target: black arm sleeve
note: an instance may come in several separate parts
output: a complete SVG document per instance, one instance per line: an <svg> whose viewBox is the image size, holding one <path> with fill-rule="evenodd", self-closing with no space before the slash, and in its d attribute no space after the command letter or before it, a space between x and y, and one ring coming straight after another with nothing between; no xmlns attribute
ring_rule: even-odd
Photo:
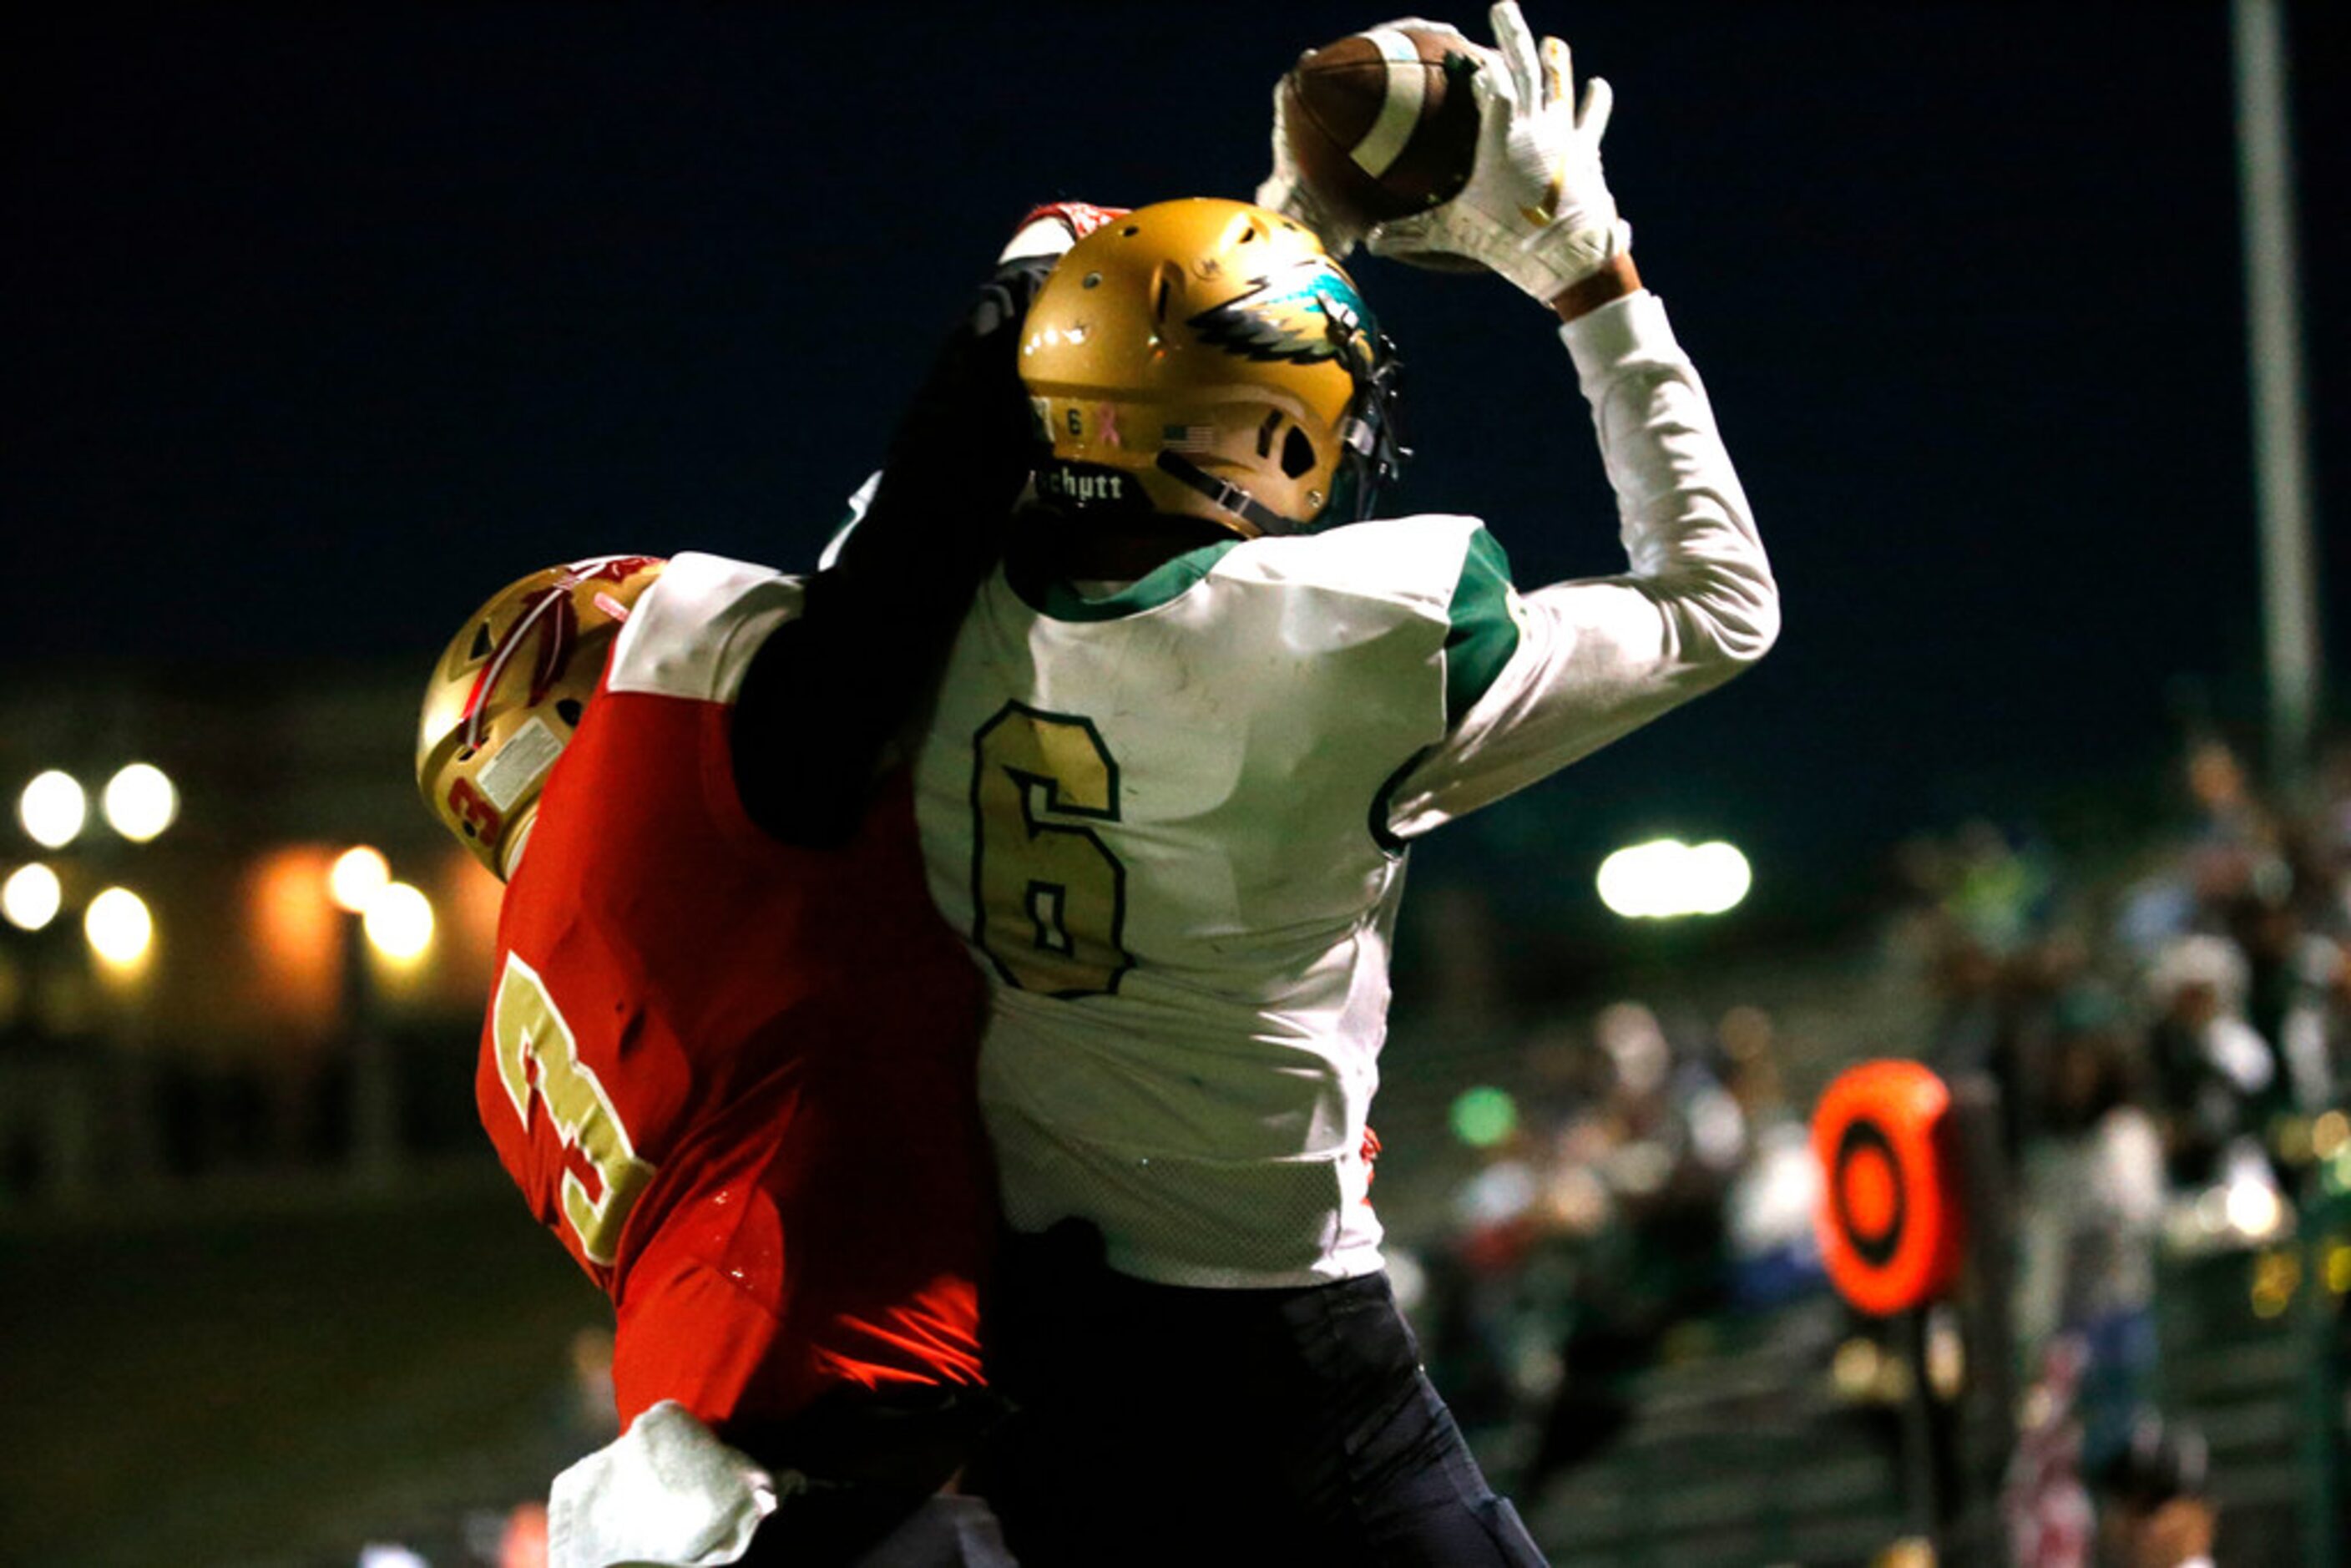
<svg viewBox="0 0 2351 1568"><path fill-rule="evenodd" d="M737 786L752 821L782 841L820 846L841 842L856 830L881 752L926 694L977 585L999 556L1004 526L1035 461L1036 441L1016 358L1022 317L1050 267L1050 257L1008 263L987 284L943 348L892 438L880 486L834 565L809 581L802 615L780 627L753 658L737 695L732 727L732 758Z"/></svg>

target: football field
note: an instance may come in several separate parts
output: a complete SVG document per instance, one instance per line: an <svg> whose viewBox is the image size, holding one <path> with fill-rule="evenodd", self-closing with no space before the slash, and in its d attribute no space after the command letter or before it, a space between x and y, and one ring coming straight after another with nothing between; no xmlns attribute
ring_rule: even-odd
<svg viewBox="0 0 2351 1568"><path fill-rule="evenodd" d="M0 1461L0 1561L78 1564L350 1564L367 1540L404 1540L437 1562L460 1562L465 1517L540 1494L556 1467L590 1445L569 1435L569 1343L575 1331L604 1315L601 1301L534 1226L486 1157L419 1177L413 1192L391 1201L346 1196L325 1176L224 1199L217 1214L179 1207L97 1225L14 1226L0 1234L0 1397L16 1433Z"/></svg>

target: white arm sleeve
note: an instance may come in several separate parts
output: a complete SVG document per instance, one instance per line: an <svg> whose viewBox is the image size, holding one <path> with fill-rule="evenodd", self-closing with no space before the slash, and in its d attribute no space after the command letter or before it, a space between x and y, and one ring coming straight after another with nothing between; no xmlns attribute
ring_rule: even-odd
<svg viewBox="0 0 2351 1568"><path fill-rule="evenodd" d="M1616 498L1629 570L1621 576L1554 584L1511 599L1520 641L1499 674L1436 747L1417 762L1392 796L1388 824L1398 836L1414 836L1526 786L1724 681L1769 650L1780 626L1777 591L1746 501L1696 372L1674 337L1660 300L1642 290L1562 326Z"/></svg>

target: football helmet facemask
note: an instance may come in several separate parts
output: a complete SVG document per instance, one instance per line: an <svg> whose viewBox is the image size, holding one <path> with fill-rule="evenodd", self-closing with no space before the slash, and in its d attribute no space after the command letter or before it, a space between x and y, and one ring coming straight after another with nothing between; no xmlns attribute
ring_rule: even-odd
<svg viewBox="0 0 2351 1568"><path fill-rule="evenodd" d="M1040 500L1069 516L1167 513L1206 519L1245 538L1301 531L1370 516L1377 491L1408 456L1395 428L1398 360L1353 285L1309 229L1274 212L1232 201L1196 198L1144 206L1081 237L1057 264L1025 319L1020 371L1051 452L1036 476Z"/></svg>
<svg viewBox="0 0 2351 1568"><path fill-rule="evenodd" d="M473 614L444 649L429 683L422 709L416 752L418 787L430 810L501 881L508 875L534 818L548 773L574 732L601 679L611 644L640 596L659 576L664 561L645 556L610 556L545 569L509 584Z"/></svg>

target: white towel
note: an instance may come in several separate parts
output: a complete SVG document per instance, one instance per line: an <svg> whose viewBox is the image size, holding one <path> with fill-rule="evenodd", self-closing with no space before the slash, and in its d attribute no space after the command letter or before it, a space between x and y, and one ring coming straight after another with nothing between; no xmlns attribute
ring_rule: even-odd
<svg viewBox="0 0 2351 1568"><path fill-rule="evenodd" d="M549 1568L719 1568L740 1560L760 1521L777 1508L780 1493L799 1490L806 1481L795 1472L779 1482L747 1456L726 1445L680 1404L664 1399L642 1414L620 1438L565 1469L553 1482L549 1505Z"/></svg>

